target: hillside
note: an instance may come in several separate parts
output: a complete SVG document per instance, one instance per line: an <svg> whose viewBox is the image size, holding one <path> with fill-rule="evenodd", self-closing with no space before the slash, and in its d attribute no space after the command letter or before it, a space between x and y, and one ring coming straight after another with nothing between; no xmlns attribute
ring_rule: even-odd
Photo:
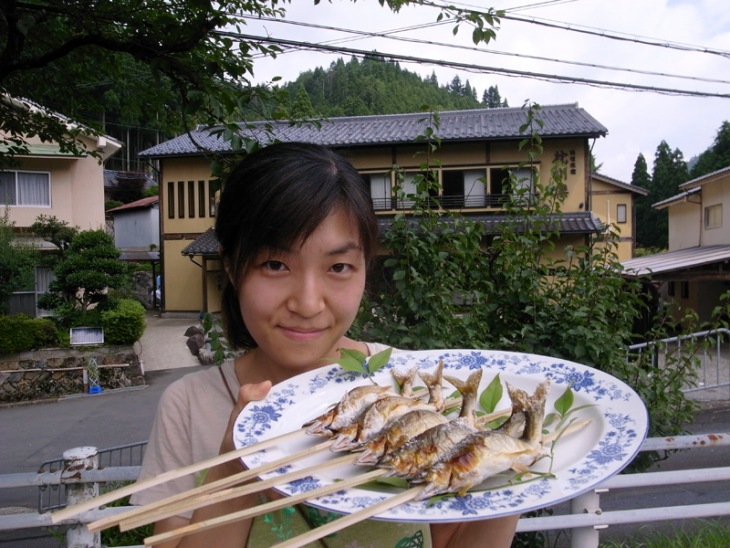
<svg viewBox="0 0 730 548"><path fill-rule="evenodd" d="M480 93L467 81L463 83L457 74L448 85L440 85L434 72L428 79L402 68L398 63L373 55L361 60L353 57L349 62L339 59L331 64L328 69L319 68L301 73L296 80L279 87L289 95L291 114L302 117L321 116L328 117L417 112L423 110L425 105L434 110L453 110L508 106L507 100L502 100L495 85Z"/></svg>

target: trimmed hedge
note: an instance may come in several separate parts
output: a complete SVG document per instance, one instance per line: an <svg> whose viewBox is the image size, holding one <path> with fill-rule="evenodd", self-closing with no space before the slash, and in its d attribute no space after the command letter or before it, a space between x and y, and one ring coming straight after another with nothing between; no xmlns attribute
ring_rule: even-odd
<svg viewBox="0 0 730 548"><path fill-rule="evenodd" d="M10 316L0 316L0 332L4 334L0 339L0 353L10 353L27 351L47 347L59 346L60 342L59 334L56 325L52 320L44 318L35 318L22 314Z"/></svg>
<svg viewBox="0 0 730 548"><path fill-rule="evenodd" d="M135 300L131 299L120 299L114 309L110 310L106 310L101 313L102 326L104 330L104 338L105 344L116 344L121 345L132 344L138 340L143 334L145 327L145 310L142 304Z"/></svg>

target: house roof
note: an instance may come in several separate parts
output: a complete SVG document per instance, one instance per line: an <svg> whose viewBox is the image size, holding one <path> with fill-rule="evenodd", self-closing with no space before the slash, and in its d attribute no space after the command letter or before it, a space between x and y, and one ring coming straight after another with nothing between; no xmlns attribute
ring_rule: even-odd
<svg viewBox="0 0 730 548"><path fill-rule="evenodd" d="M151 208L155 205L159 203L159 196L151 196L126 204L107 210L107 213L113 213L123 211L129 211L139 209Z"/></svg>
<svg viewBox="0 0 730 548"><path fill-rule="evenodd" d="M556 223L550 228L557 230L562 234L596 234L604 231L606 227L599 219L590 212L569 213L555 214L549 216L550 223ZM218 257L219 244L215 235L214 228L211 227L182 249L181 254L190 257L195 256ZM499 214L487 214L483 215L472 215L467 218L480 222L485 225L487 235L494 235L498 233L498 226L510 220L509 215ZM379 217L378 221L381 232L392 224L392 217ZM445 217L444 221L449 222L453 218ZM412 222L417 223L417 219L411 219Z"/></svg>
<svg viewBox="0 0 730 548"><path fill-rule="evenodd" d="M431 123L426 113L408 113L384 115L344 117L316 120L306 124L265 121L238 124L241 136L268 143L275 139L288 142L297 141L314 143L332 147L349 147L412 144ZM520 130L526 120L525 108L495 108L439 112L440 122L435 134L444 142L460 142L523 139L527 134ZM609 130L576 104L541 106L537 116L544 124L536 129L542 138L566 138L573 137L594 138L606 135ZM200 128L140 152L139 157L154 158L199 155L204 151L222 153L231 152L230 142L222 137L220 128Z"/></svg>
<svg viewBox="0 0 730 548"><path fill-rule="evenodd" d="M595 172L591 172L591 178L617 187L631 192L637 194L644 196L648 195L649 191L641 187L623 182L600 173Z"/></svg>
<svg viewBox="0 0 730 548"><path fill-rule="evenodd" d="M716 245L714 246L700 246L640 257L624 261L622 265L624 274L636 276L654 275L684 270L717 263L721 263L730 260L730 245Z"/></svg>
<svg viewBox="0 0 730 548"><path fill-rule="evenodd" d="M712 172L691 180L679 185L680 193L652 205L655 209L662 209L679 202L687 201L688 196L701 191L701 186L723 179L727 176L730 176L730 166Z"/></svg>

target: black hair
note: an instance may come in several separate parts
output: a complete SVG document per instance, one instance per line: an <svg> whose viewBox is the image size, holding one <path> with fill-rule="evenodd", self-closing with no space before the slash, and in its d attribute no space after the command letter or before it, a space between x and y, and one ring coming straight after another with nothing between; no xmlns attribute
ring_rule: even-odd
<svg viewBox="0 0 730 548"><path fill-rule="evenodd" d="M241 316L237 290L248 265L263 251L269 249L285 249L304 242L335 209L342 207L352 218L357 228L366 262L370 263L377 250L377 223L368 189L358 172L345 158L324 146L302 143L278 143L257 150L244 157L227 178L224 184L217 213L215 231L220 247L220 253L227 273L222 294L221 310L227 338L235 348L249 349L257 347Z"/></svg>

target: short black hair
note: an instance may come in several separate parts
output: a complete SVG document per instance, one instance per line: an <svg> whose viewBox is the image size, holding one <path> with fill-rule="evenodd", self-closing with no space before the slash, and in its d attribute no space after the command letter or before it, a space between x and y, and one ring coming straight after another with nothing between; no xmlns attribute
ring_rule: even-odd
<svg viewBox="0 0 730 548"><path fill-rule="evenodd" d="M257 150L244 157L225 180L217 213L215 231L220 247L220 251L227 273L222 294L221 310L228 340L235 348L248 349L257 347L241 316L237 288L246 269L254 258L266 249L286 249L305 241L332 212L341 207L350 215L357 228L366 262L370 263L376 253L378 228L368 188L355 168L341 155L324 146L302 143L277 143Z"/></svg>

